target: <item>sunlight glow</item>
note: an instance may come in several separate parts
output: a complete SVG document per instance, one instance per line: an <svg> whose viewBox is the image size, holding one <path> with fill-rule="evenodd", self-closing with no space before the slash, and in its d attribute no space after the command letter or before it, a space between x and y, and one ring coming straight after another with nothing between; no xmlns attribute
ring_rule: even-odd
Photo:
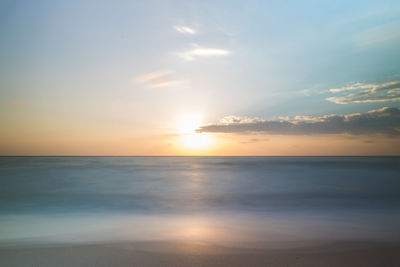
<svg viewBox="0 0 400 267"><path fill-rule="evenodd" d="M184 239L191 240L208 240L212 238L216 238L217 234L206 220L202 218L191 218L187 219L180 220L180 224L179 231L181 235Z"/></svg>
<svg viewBox="0 0 400 267"><path fill-rule="evenodd" d="M201 113L189 113L182 115L178 122L178 131L181 136L180 139L180 145L185 148L192 149L204 149L210 146L211 142L211 138L210 134L206 133L196 133L195 130L199 128L202 124L203 116Z"/></svg>
<svg viewBox="0 0 400 267"><path fill-rule="evenodd" d="M210 143L210 138L209 134L201 133L194 133L190 134L186 134L181 137L182 145L185 147L193 149L200 149L208 147Z"/></svg>
<svg viewBox="0 0 400 267"><path fill-rule="evenodd" d="M180 134L190 134L195 133L195 130L199 128L202 124L203 119L203 115L200 113L188 113L181 115L181 116L178 121L178 130Z"/></svg>

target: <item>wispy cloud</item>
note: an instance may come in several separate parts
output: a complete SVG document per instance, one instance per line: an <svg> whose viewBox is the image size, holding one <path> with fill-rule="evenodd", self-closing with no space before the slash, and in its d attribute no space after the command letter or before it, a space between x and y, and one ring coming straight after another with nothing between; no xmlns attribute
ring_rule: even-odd
<svg viewBox="0 0 400 267"><path fill-rule="evenodd" d="M282 119L278 121L266 120L256 118L229 116L222 119L219 123L202 126L196 132L234 133L253 133L260 132L273 135L301 135L324 134L346 134L357 135L380 134L395 136L400 136L400 109L385 107L380 109L371 111L364 113L357 113L345 115L341 115L335 114L315 117L307 116L297 116L292 119Z"/></svg>
<svg viewBox="0 0 400 267"><path fill-rule="evenodd" d="M324 90L313 88L308 88L310 89L305 89L298 91L298 94L304 96L310 96L315 95L324 94L328 91L326 89Z"/></svg>
<svg viewBox="0 0 400 267"><path fill-rule="evenodd" d="M263 142L271 141L267 138L251 138L251 139L246 141L242 141L239 143L244 144L249 144Z"/></svg>
<svg viewBox="0 0 400 267"><path fill-rule="evenodd" d="M196 44L193 44L193 49L183 52L178 55L187 60L193 60L199 57L221 56L226 56L232 53L228 50L219 48L214 48L210 47L200 46Z"/></svg>
<svg viewBox="0 0 400 267"><path fill-rule="evenodd" d="M390 82L372 83L361 83L357 82L347 86L339 88L333 88L329 90L331 92L336 93L334 92L339 92L351 90L363 89L376 88L380 87L384 87L397 84L400 83L400 81L388 81Z"/></svg>
<svg viewBox="0 0 400 267"><path fill-rule="evenodd" d="M197 34L197 31L195 29L185 26L174 26L173 28L178 32L182 34L195 35Z"/></svg>
<svg viewBox="0 0 400 267"><path fill-rule="evenodd" d="M334 88L330 89L330 92L335 93L339 93L349 91L357 91L354 93L349 93L346 95L330 97L326 98L326 100L339 104L360 103L375 102L400 101L400 81L388 81L390 82L370 83L354 83L348 86L343 87L339 88Z"/></svg>
<svg viewBox="0 0 400 267"><path fill-rule="evenodd" d="M176 72L173 70L163 70L155 72L154 72L139 76L133 79L137 82L144 84L149 87L153 88L154 87L164 87L179 84L177 83L182 83L182 81L177 79L175 79L171 76Z"/></svg>

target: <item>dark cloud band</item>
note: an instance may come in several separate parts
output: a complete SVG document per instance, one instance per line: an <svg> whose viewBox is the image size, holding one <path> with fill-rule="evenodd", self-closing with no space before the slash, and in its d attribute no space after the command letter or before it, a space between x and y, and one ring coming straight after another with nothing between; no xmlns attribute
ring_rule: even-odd
<svg viewBox="0 0 400 267"><path fill-rule="evenodd" d="M262 132L267 134L286 135L301 135L324 134L348 134L357 135L380 134L395 136L400 136L400 109L384 107L380 109L371 111L364 113L359 113L344 115L329 115L318 117L297 117L292 120L284 120L276 121L256 119L236 117L229 117L229 120L223 119L221 123L206 125L199 128L196 132L233 133Z"/></svg>

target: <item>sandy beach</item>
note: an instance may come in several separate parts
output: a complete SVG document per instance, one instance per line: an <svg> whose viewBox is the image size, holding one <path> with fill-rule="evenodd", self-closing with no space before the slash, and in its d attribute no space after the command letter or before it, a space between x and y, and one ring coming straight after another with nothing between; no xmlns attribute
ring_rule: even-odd
<svg viewBox="0 0 400 267"><path fill-rule="evenodd" d="M46 267L53 266L71 267L104 266L115 266L119 267L130 266L240 266L350 266L400 266L400 244L365 242L351 242L347 241L327 244L301 247L276 249L270 248L239 248L220 246L199 242L146 242L103 244L68 245L58 246L10 247L0 249L0 266L42 266Z"/></svg>

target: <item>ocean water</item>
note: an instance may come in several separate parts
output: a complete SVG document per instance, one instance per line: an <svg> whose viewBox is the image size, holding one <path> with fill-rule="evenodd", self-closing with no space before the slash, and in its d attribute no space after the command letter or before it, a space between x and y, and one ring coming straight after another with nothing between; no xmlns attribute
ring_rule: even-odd
<svg viewBox="0 0 400 267"><path fill-rule="evenodd" d="M310 241L361 240L400 241L400 157L395 157L0 157L0 246L24 244L138 241L155 240L189 240L220 243L289 244Z"/></svg>

